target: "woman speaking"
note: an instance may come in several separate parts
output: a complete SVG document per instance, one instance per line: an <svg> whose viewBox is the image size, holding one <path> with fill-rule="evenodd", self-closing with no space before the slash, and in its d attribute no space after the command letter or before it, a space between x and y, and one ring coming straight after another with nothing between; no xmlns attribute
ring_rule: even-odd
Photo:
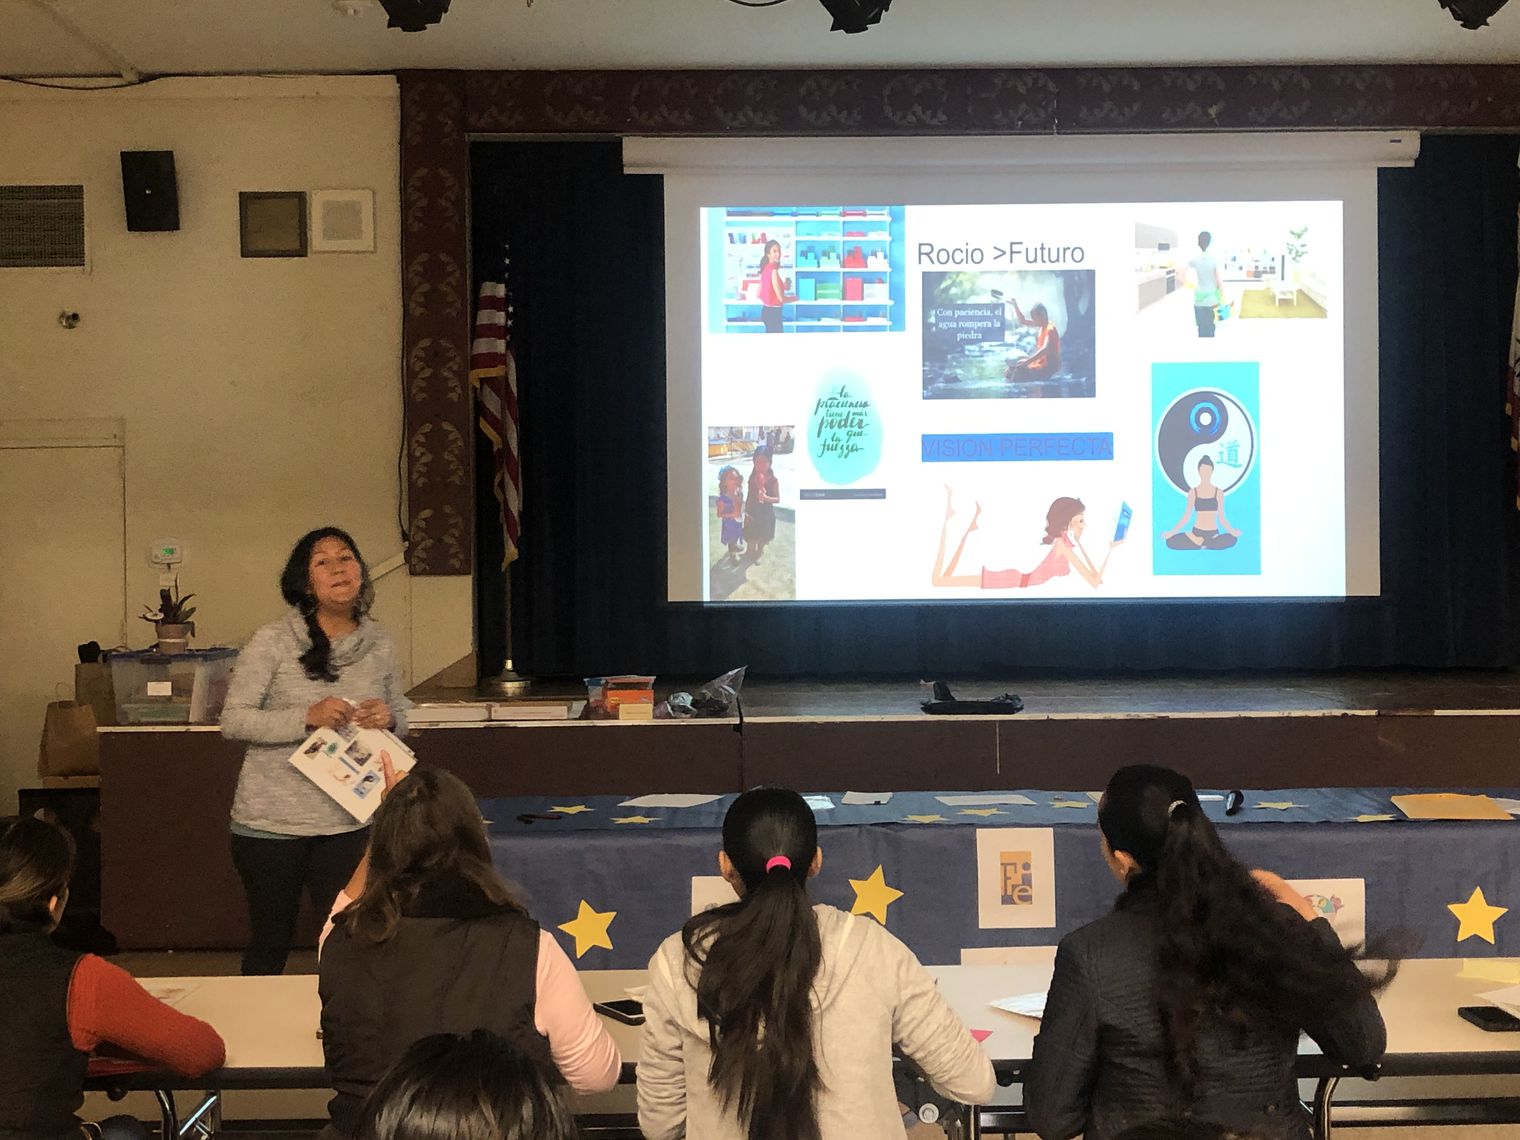
<svg viewBox="0 0 1520 1140"><path fill-rule="evenodd" d="M308 533L297 542L280 577L281 594L291 608L281 618L259 629L242 651L232 677L221 720L223 736L248 743L231 813L232 856L247 897L251 935L242 963L243 974L279 974L285 968L303 888L317 913L325 916L362 856L367 831L288 761L293 748L316 727L404 730L407 701L401 691L393 641L367 616L373 600L373 584L353 539L339 528L326 527Z"/></svg>

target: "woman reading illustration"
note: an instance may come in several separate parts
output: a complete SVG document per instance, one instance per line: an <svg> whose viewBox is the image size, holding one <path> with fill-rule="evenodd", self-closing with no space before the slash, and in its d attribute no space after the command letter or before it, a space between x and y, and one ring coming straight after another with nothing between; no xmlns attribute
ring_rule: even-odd
<svg viewBox="0 0 1520 1140"><path fill-rule="evenodd" d="M946 513L931 581L935 587L968 586L989 589L1027 588L1037 586L1075 570L1093 588L1100 587L1113 548L1121 544L1123 539L1112 540L1102 564L1095 567L1082 545L1081 538L1085 528L1085 506L1080 500L1069 497L1056 498L1047 512L1046 531L1042 543L1051 549L1032 571L982 569L976 574L957 574L956 570L970 534L977 529L982 506L977 502L973 517L947 566L944 562L950 519L955 515L952 490L947 486Z"/></svg>
<svg viewBox="0 0 1520 1140"><path fill-rule="evenodd" d="M1199 483L1189 491L1184 512L1175 527L1162 535L1168 548L1175 550L1222 550L1235 546L1241 532L1228 524L1225 512L1225 491L1213 484L1214 462L1205 454L1198 462ZM1192 530L1184 530L1190 516L1195 516Z"/></svg>

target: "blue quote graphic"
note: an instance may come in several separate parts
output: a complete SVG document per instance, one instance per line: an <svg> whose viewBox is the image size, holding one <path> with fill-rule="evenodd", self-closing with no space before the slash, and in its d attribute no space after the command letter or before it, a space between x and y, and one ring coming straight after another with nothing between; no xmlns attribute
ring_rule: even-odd
<svg viewBox="0 0 1520 1140"><path fill-rule="evenodd" d="M1152 365L1152 571L1157 575L1257 575L1261 573L1261 430L1259 408L1259 365L1255 362L1161 363Z"/></svg>

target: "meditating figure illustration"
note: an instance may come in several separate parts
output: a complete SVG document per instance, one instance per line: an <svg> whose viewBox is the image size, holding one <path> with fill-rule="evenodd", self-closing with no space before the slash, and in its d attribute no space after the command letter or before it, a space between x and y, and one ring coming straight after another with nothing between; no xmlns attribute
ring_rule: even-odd
<svg viewBox="0 0 1520 1140"><path fill-rule="evenodd" d="M1174 528L1161 534L1168 548L1175 550L1223 550L1235 546L1241 532L1228 524L1225 509L1225 491L1213 483L1214 462L1210 456L1204 455L1198 461L1199 481L1188 493L1184 512ZM1194 519L1192 529L1186 529L1190 516Z"/></svg>

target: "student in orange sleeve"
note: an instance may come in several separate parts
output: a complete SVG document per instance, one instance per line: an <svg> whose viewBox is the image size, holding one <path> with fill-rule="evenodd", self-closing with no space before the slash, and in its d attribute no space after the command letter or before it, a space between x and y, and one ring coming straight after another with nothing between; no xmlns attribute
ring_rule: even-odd
<svg viewBox="0 0 1520 1140"><path fill-rule="evenodd" d="M1061 348L1060 335L1049 317L1047 307L1037 302L1026 317L1014 299L1009 302L1020 325L1038 329L1036 345L1029 355L1008 361L1005 370L1005 377L1008 381L1046 378L1057 373L1061 366Z"/></svg>
<svg viewBox="0 0 1520 1140"><path fill-rule="evenodd" d="M49 938L65 909L75 853L67 833L39 819L0 820L0 1140L78 1140L82 1137L103 1137L107 1140L147 1140L148 1130L132 1117L118 1116L97 1124L82 1123L76 1114L83 1102L83 1084L90 1052L103 1046L187 1077L203 1076L225 1063L224 1042L210 1025L177 1012L153 997L126 972L96 956L60 949Z"/></svg>

